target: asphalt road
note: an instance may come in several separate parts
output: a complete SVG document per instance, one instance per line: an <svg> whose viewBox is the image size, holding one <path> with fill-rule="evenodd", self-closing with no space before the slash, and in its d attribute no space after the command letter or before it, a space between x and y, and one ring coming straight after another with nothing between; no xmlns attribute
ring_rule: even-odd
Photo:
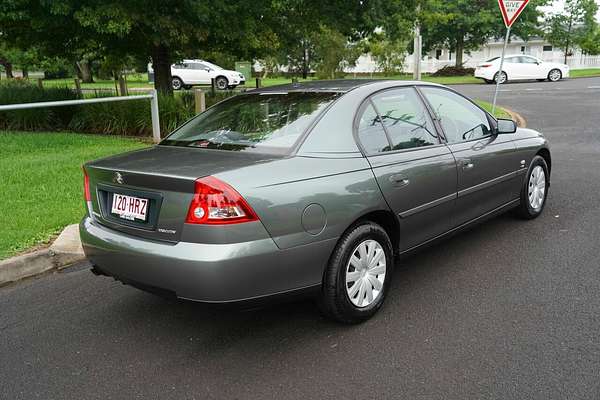
<svg viewBox="0 0 600 400"><path fill-rule="evenodd" d="M531 128L542 130L551 140L553 148L552 185L544 215L527 223L504 215L405 260L393 278L392 293L377 317L359 326L341 326L321 318L310 302L286 304L262 310L242 312L208 310L196 304L169 302L105 278L93 276L86 265L0 289L0 399L359 399L595 399L600 397L600 78L550 83L504 84L498 103L522 113ZM492 85L468 85L456 87L466 95L491 100Z"/></svg>

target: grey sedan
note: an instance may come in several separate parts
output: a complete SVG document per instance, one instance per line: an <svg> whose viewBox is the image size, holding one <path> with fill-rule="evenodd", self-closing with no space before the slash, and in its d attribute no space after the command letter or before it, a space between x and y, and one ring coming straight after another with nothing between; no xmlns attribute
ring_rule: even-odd
<svg viewBox="0 0 600 400"><path fill-rule="evenodd" d="M543 211L550 182L551 156L546 138L535 130L517 128L512 120L497 120L468 99L446 87L420 82L337 80L294 84L248 91L220 103L189 121L154 147L87 163L84 167L87 213L79 226L84 249L96 272L162 295L208 303L230 303L259 301L284 296L309 293L316 296L321 310L330 318L349 323L361 322L376 313L388 295L395 259L501 212L512 210L525 219L535 218Z"/></svg>

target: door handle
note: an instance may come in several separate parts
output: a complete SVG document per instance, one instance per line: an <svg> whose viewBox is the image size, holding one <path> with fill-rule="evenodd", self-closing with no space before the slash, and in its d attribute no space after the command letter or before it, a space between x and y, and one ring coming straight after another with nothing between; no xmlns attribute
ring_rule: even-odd
<svg viewBox="0 0 600 400"><path fill-rule="evenodd" d="M398 187L402 187L407 186L410 182L410 180L405 177L405 176L397 174L398 175L390 175L389 180L394 186Z"/></svg>
<svg viewBox="0 0 600 400"><path fill-rule="evenodd" d="M462 161L461 159L462 169L465 170L469 170L473 168L474 167L474 163L469 159L463 159Z"/></svg>

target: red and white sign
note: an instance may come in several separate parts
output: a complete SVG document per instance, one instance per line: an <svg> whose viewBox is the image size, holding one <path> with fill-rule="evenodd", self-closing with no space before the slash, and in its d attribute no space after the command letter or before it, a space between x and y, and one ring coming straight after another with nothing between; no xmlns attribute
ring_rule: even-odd
<svg viewBox="0 0 600 400"><path fill-rule="evenodd" d="M527 5L530 0L498 0L498 2L503 18L506 27L510 27L515 21Z"/></svg>

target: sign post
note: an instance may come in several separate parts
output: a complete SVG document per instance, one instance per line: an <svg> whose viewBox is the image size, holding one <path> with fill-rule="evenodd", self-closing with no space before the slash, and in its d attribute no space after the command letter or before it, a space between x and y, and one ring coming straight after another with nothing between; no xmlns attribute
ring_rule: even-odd
<svg viewBox="0 0 600 400"><path fill-rule="evenodd" d="M503 72L502 68L503 68L505 54L508 41L510 37L510 31L512 25L527 5L530 0L498 0L499 5L505 25L507 29L502 52L499 69L496 75L495 74L496 83L492 106L492 114L495 114L496 102L500 84L501 82L501 77Z"/></svg>

